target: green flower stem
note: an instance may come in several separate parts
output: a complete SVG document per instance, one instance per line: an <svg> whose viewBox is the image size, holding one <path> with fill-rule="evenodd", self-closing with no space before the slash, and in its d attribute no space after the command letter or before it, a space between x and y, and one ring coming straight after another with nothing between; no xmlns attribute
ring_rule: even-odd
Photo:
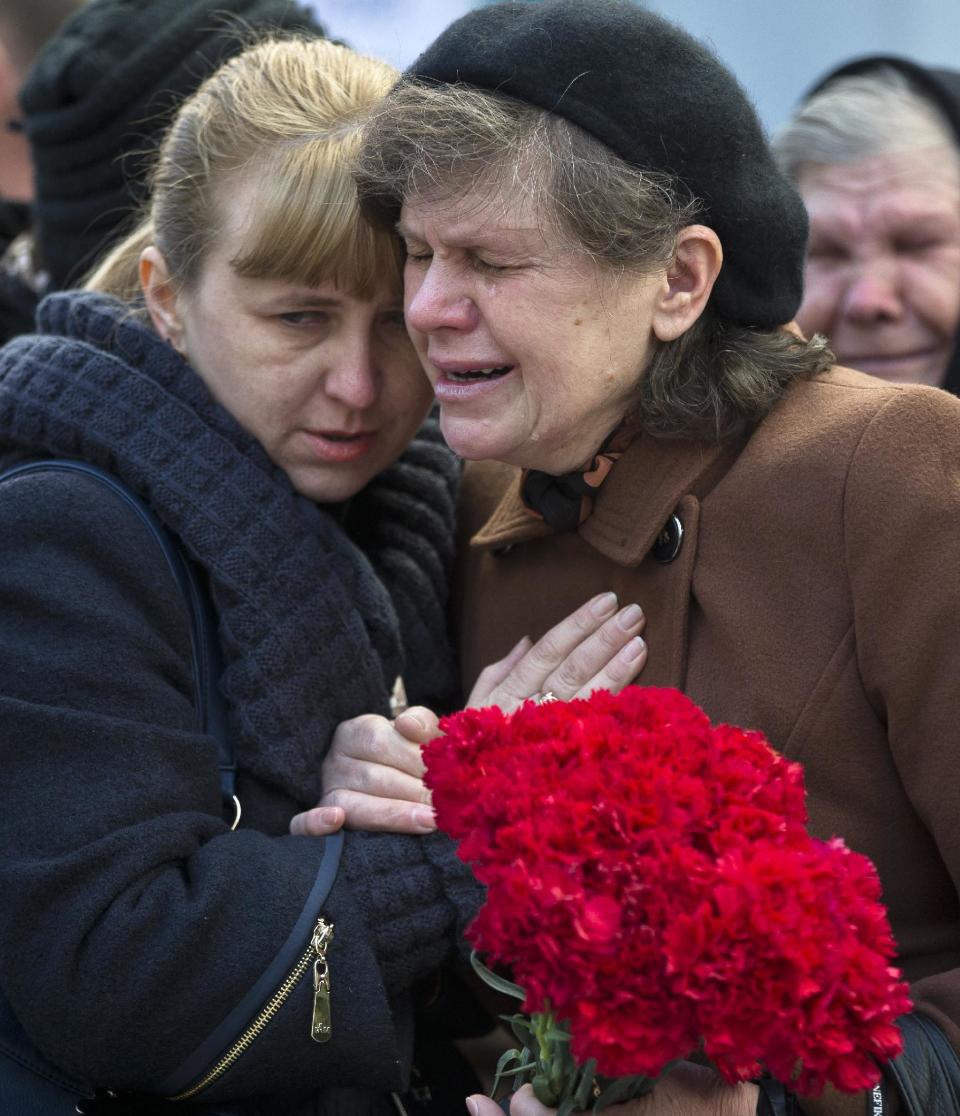
<svg viewBox="0 0 960 1116"><path fill-rule="evenodd" d="M570 1053L570 1037L563 1025L558 1025L552 1011L531 1014L530 1023L537 1052L537 1067L532 1082L537 1100L549 1107L558 1107L571 1096L576 1081L577 1069Z"/></svg>
<svg viewBox="0 0 960 1116"><path fill-rule="evenodd" d="M531 1026L539 1048L539 1064L545 1071L552 1065L553 1057L553 1045L551 1039L551 1031L555 1030L555 1021L552 1013L547 1012L543 1013L534 1013L530 1015Z"/></svg>

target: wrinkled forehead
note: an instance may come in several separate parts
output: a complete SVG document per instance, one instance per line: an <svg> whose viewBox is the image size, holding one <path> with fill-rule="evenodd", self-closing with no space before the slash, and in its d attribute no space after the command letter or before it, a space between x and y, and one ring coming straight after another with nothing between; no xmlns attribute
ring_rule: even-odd
<svg viewBox="0 0 960 1116"><path fill-rule="evenodd" d="M797 186L809 207L812 199L833 197L865 202L896 196L904 200L911 199L915 202L926 199L937 204L960 209L960 152L952 144L885 152L845 162L803 164L798 175Z"/></svg>
<svg viewBox="0 0 960 1116"><path fill-rule="evenodd" d="M497 235L531 237L550 240L557 239L560 229L555 206L551 204L548 192L531 177L524 177L510 168L471 181L457 178L423 191L409 190L402 201L397 227L402 236L422 231L428 226L444 230L444 239L453 244Z"/></svg>

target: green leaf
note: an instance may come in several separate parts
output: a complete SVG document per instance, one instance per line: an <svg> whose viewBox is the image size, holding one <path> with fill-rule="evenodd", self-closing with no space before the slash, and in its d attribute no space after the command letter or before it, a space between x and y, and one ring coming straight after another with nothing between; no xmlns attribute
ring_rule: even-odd
<svg viewBox="0 0 960 1116"><path fill-rule="evenodd" d="M520 1053L516 1050L508 1050L501 1055L497 1063L495 1071L494 1079L491 1090L491 1097L495 1096L497 1092L502 1078L510 1073L507 1068L512 1062L520 1060Z"/></svg>
<svg viewBox="0 0 960 1116"><path fill-rule="evenodd" d="M498 1075L503 1072L508 1065L513 1061L519 1062L520 1058L520 1051L513 1049L504 1052L498 1060L495 1071Z"/></svg>
<svg viewBox="0 0 960 1116"><path fill-rule="evenodd" d="M596 1069L596 1060L591 1057L583 1066L580 1071L580 1079L576 1086L574 1093L575 1108L579 1110L585 1110L592 1096L594 1077Z"/></svg>
<svg viewBox="0 0 960 1116"><path fill-rule="evenodd" d="M475 971L487 985L502 993L522 1001L526 999L524 990L518 985L496 974L480 961L477 951L472 951L470 959L471 964Z"/></svg>
<svg viewBox="0 0 960 1116"><path fill-rule="evenodd" d="M622 1102L645 1095L652 1089L655 1081L644 1075L633 1075L614 1079L605 1087L595 1102L592 1111L596 1114L609 1105Z"/></svg>
<svg viewBox="0 0 960 1116"><path fill-rule="evenodd" d="M553 1095L559 1099L564 1095L566 1082L563 1065L557 1060L551 1060L548 1066L548 1075L550 1087Z"/></svg>
<svg viewBox="0 0 960 1116"><path fill-rule="evenodd" d="M508 1070L503 1070L499 1075L500 1078L514 1077L531 1069L531 1063L525 1063ZM521 1082L522 1084L526 1082Z"/></svg>
<svg viewBox="0 0 960 1116"><path fill-rule="evenodd" d="M500 1015L500 1020L509 1025L517 1041L522 1047L529 1060L539 1058L540 1052L539 1043L535 1032L526 1016L519 1015L513 1016Z"/></svg>
<svg viewBox="0 0 960 1116"><path fill-rule="evenodd" d="M545 1037L550 1041L562 1043L568 1043L572 1040L569 1032L560 1026L555 1025L547 1031Z"/></svg>
<svg viewBox="0 0 960 1116"><path fill-rule="evenodd" d="M511 1027L512 1031L519 1041L523 1042L530 1036L534 1034L533 1029L528 1018L523 1015L514 1015L512 1016L502 1015L498 1017Z"/></svg>
<svg viewBox="0 0 960 1116"><path fill-rule="evenodd" d="M549 1081L546 1075L542 1073L537 1073L532 1080L532 1085L536 1098L547 1107L552 1108L556 1108L559 1101L558 1096L553 1090Z"/></svg>

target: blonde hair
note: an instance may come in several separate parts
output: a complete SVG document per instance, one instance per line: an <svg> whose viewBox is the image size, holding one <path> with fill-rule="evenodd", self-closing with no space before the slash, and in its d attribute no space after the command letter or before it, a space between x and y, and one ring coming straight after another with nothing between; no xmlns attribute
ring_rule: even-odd
<svg viewBox="0 0 960 1116"><path fill-rule="evenodd" d="M232 264L241 276L285 279L313 287L328 280L364 299L389 282L401 286L401 252L396 235L371 228L360 216L352 170L365 118L398 77L393 67L326 40L291 37L264 41L237 55L207 79L180 108L162 144L152 175L149 210L139 227L111 251L88 278L85 287L135 302L139 295L139 256L150 243L160 248L174 282L188 288L223 227L222 198L231 184L254 174L258 187L255 217Z"/></svg>

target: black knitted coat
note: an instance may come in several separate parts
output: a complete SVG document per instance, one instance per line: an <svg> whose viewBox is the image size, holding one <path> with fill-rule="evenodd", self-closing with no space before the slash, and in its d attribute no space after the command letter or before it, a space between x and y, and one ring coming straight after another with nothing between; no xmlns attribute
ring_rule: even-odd
<svg viewBox="0 0 960 1116"><path fill-rule="evenodd" d="M479 901L479 891L445 839L348 833L334 886L319 892L326 842L285 835L289 816L319 792L319 764L337 719L384 708L388 679L420 658L397 624L422 594L416 638L431 641L422 662L433 662L444 642L442 604L451 537L455 466L430 431L348 509L347 521L374 506L381 522L365 526L366 557L330 515L296 495L259 447L211 399L188 365L111 299L75 294L54 296L41 307L42 336L20 338L0 351L0 443L9 454L76 456L107 467L145 498L206 573L219 620L245 820L232 834L221 819L214 743L195 727L188 618L158 550L129 510L87 478L31 474L0 487L0 840L0 986L37 1049L78 1082L165 1095L187 1086L195 1051L249 1019L229 1020L268 994L278 959L307 947L294 930L321 913L336 926L330 964L333 1036L324 1046L310 1040L312 982L303 979L261 1036L203 1100L270 1099L270 1112L378 1112L378 1098L404 1086L410 1059L410 988L455 956L460 931ZM393 586L392 601L373 572L374 563Z"/></svg>

